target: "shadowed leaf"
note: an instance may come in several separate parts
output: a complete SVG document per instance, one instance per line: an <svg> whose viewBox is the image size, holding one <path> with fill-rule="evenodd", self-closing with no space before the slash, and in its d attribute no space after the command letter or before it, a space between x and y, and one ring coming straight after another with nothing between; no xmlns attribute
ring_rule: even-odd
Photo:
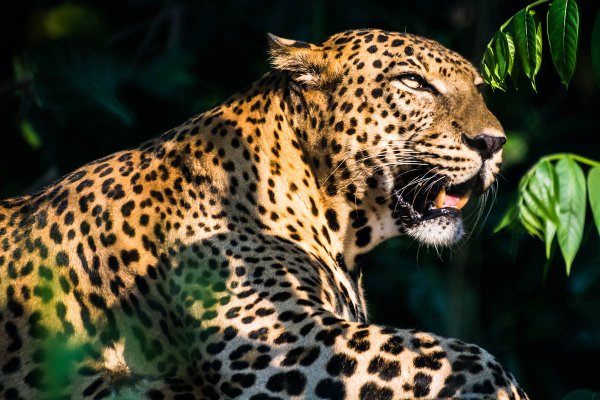
<svg viewBox="0 0 600 400"><path fill-rule="evenodd" d="M577 3L573 0L554 0L550 5L547 16L547 31L551 54L554 65L564 85L567 87L573 75L575 69L578 43L579 23L579 15Z"/></svg>
<svg viewBox="0 0 600 400"><path fill-rule="evenodd" d="M22 136L25 140L33 149L37 149L41 147L42 141L40 137L36 131L33 127L30 121L26 120L22 122L20 127Z"/></svg>
<svg viewBox="0 0 600 400"><path fill-rule="evenodd" d="M513 24L515 32L515 44L517 51L520 55L521 63L524 72L531 82L533 89L536 90L535 79L541 65L542 53L542 43L541 24L534 10L524 9L515 15Z"/></svg>
<svg viewBox="0 0 600 400"><path fill-rule="evenodd" d="M42 23L46 34L49 38L56 39L71 36L81 37L97 35L106 32L106 27L100 16L90 8L82 5L68 3L61 4L51 9L44 15Z"/></svg>
<svg viewBox="0 0 600 400"><path fill-rule="evenodd" d="M600 167L595 167L590 170L588 177L588 184L589 200L592 211L598 232L600 233Z"/></svg>

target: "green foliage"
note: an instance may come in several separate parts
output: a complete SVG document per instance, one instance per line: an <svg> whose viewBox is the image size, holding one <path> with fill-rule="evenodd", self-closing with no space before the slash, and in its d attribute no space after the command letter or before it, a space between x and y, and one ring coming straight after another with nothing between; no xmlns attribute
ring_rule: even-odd
<svg viewBox="0 0 600 400"><path fill-rule="evenodd" d="M76 43L66 42L59 42L42 48L33 49L24 56L15 61L14 65L20 67L14 74L31 76L35 83L32 94L37 100L37 104L43 109L49 110L58 122L62 122L85 110L100 109L126 125L131 125L135 117L130 107L123 99L121 93L123 87L132 84L148 92L164 98L171 98L184 88L194 84L195 80L188 70L192 61L189 55L175 48L166 51L152 58L139 68L134 68L132 62L126 58L117 56L102 49L84 48ZM27 140L32 146L34 142Z"/></svg>
<svg viewBox="0 0 600 400"><path fill-rule="evenodd" d="M136 118L135 105L127 102L127 95L132 87L167 101L174 101L187 89L196 84L196 80L190 71L195 60L190 51L181 47L175 40L158 45L152 42L152 29L159 29L164 18L160 14L150 27L149 40L143 42L136 52L119 52L115 47L118 42L128 39L135 31L130 30L115 36L109 31L102 15L87 5L66 2L41 12L36 36L43 44L30 47L13 59L14 80L27 88L20 93L25 107L21 107L20 122L22 136L33 149L40 148L42 140L33 127L45 125L49 114L60 129L79 115L91 113L108 117L127 127L132 127ZM38 120L44 121L37 125Z"/></svg>
<svg viewBox="0 0 600 400"><path fill-rule="evenodd" d="M104 22L100 16L93 10L86 6L72 3L64 3L50 9L42 18L42 25L48 38L57 39L72 36L93 36L104 33L106 29Z"/></svg>
<svg viewBox="0 0 600 400"><path fill-rule="evenodd" d="M35 130L32 125L30 121L26 120L21 122L20 128L22 136L29 145L34 149L39 149L42 145L42 141L39 135Z"/></svg>
<svg viewBox="0 0 600 400"><path fill-rule="evenodd" d="M589 193L589 202L594 214L596 225L600 233L600 172L600 162L572 154L555 154L541 158L520 180L517 197L509 207L495 231L520 224L526 232L545 242L547 259L551 259L553 242L556 237L566 265L566 274L570 274L571 266L580 246L584 231L587 198L585 176L580 164L592 167L588 174L587 185Z"/></svg>
<svg viewBox="0 0 600 400"><path fill-rule="evenodd" d="M504 80L507 74L512 74L515 57L515 47L512 36L508 32L498 31L492 41L492 46L487 47L484 57L484 61L482 65L482 73L485 79L492 87L504 90Z"/></svg>
<svg viewBox="0 0 600 400"><path fill-rule="evenodd" d="M142 68L134 73L131 79L134 83L148 92L160 97L171 99L176 97L184 88L189 87L195 84L196 80L193 75L189 72L194 61L191 55L178 48L167 49L158 56L152 59Z"/></svg>
<svg viewBox="0 0 600 400"><path fill-rule="evenodd" d="M541 23L535 11L530 9L523 9L514 17L514 27L516 42L516 47L521 60L521 65L525 74L531 82L533 88L535 89L535 78L539 71L541 65L542 47L542 40Z"/></svg>
<svg viewBox="0 0 600 400"><path fill-rule="evenodd" d="M131 75L132 71L128 66L106 52L92 49L83 49L75 44L67 43L56 43L55 45L33 50L25 55L20 63L28 68L36 83L33 89L35 96L39 99L41 107L50 110L55 118L59 121L65 121L73 114L86 109L102 109L126 124L130 124L134 117L128 106L119 99L118 90ZM71 100L73 96L79 99L78 103Z"/></svg>
<svg viewBox="0 0 600 400"><path fill-rule="evenodd" d="M517 198L507 211L497 227L496 231L518 223L530 234L544 241L548 261L553 255L553 243L556 238L566 265L566 274L570 274L571 266L583 239L586 205L586 186L589 187L589 199L595 218L595 222L600 233L600 213L597 162L576 155L560 154L542 158L520 181ZM514 76L513 60L515 51L519 56L522 70L536 91L536 79L542 62L542 25L533 8L550 0L539 0L522 9L503 24L488 45L482 63L483 78L492 88L506 90L506 76ZM576 0L553 0L548 7L546 22L548 40L554 66L562 82L567 89L575 70L579 38L579 12ZM592 60L597 71L600 63L600 13L592 37ZM587 186L584 174L578 162L595 167L589 173ZM514 50L510 52L508 42L512 43L509 31L514 31Z"/></svg>
<svg viewBox="0 0 600 400"><path fill-rule="evenodd" d="M516 73L513 62L516 53L519 57L522 70L530 82L534 90L536 90L536 77L541 67L543 46L541 21L533 8L550 0L539 0L522 9L505 22L487 45L481 67L483 79L494 89L506 90L506 76L514 77ZM567 88L575 70L579 37L579 13L577 4L575 0L553 0L548 8L547 17L547 35L553 63L563 83ZM510 31L514 33L514 44L512 38Z"/></svg>
<svg viewBox="0 0 600 400"><path fill-rule="evenodd" d="M575 0L554 0L549 7L547 17L547 25L548 39L553 62L563 84L567 87L573 75L575 68L578 44L579 18L578 6Z"/></svg>
<svg viewBox="0 0 600 400"><path fill-rule="evenodd" d="M599 234L600 234L600 167L597 166L591 169L588 175L588 186L589 200L592 211Z"/></svg>
<svg viewBox="0 0 600 400"><path fill-rule="evenodd" d="M583 234L583 229L585 221L586 201L586 189L584 173L579 165L570 157L564 157L559 160L556 165L556 170L558 178L558 216L557 239L566 264L566 273L569 275L573 260L580 246Z"/></svg>

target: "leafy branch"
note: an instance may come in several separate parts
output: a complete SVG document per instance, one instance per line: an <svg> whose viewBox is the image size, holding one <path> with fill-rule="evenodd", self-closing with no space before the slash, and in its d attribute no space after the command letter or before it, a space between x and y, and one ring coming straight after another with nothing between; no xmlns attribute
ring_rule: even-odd
<svg viewBox="0 0 600 400"><path fill-rule="evenodd" d="M559 153L542 157L520 180L517 197L496 228L495 232L511 226L520 225L530 234L545 242L547 260L552 258L555 238L566 264L566 274L570 274L572 264L582 242L587 204L589 202L597 229L600 235L600 162L575 154ZM522 71L536 91L535 80L541 66L542 54L542 24L536 12L533 8L549 2L546 18L547 37L554 66L562 82L567 88L575 70L579 37L579 10L575 0L540 0L526 6L502 24L487 46L482 62L481 69L484 80L494 89L506 90L507 78L511 77L516 87L517 74ZM600 86L600 11L596 18L592 36L592 64ZM587 180L581 165L589 168Z"/></svg>
<svg viewBox="0 0 600 400"><path fill-rule="evenodd" d="M542 24L534 8L551 0L538 0L522 9L506 21L488 43L481 66L483 79L494 89L506 90L506 81L509 76L515 81L521 69L531 83L532 87L536 90L535 80L541 66L543 42L542 35ZM579 36L579 13L577 4L575 0L553 0L549 5L546 18L547 37L554 66L563 83L567 87L573 75L576 65Z"/></svg>
<svg viewBox="0 0 600 400"><path fill-rule="evenodd" d="M598 232L600 233L600 162L574 154L559 153L542 157L520 180L517 199L509 208L496 228L495 232L518 223L530 234L544 241L546 246L546 258L551 259L554 240L556 238L566 264L566 274L570 273L572 263L582 241L587 203L586 192ZM590 168L586 179L581 164Z"/></svg>

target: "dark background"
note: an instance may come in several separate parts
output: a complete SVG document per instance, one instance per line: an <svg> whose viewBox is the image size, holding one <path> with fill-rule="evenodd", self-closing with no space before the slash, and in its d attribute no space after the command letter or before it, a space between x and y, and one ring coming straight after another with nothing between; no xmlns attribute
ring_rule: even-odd
<svg viewBox="0 0 600 400"><path fill-rule="evenodd" d="M245 0L212 2L135 0L112 2L72 1L5 1L0 11L0 130L0 197L7 197L34 191L86 162L153 137L217 103L267 71L266 32L301 40L317 42L334 33L350 28L373 27L421 34L439 41L479 64L486 44L498 27L527 2L490 0L420 1L256 1ZM594 80L589 56L591 28L600 5L595 0L580 0L581 28L578 66L568 92L561 84L551 64L547 42L536 95L524 81L506 93L487 91L487 101L508 132L509 140L497 199L484 223L469 217L473 232L469 240L440 253L402 239L387 241L366 259L366 291L372 321L404 327L416 327L478 343L500 358L514 373L533 399L560 399L569 391L584 388L600 391L600 256L598 234L590 222L570 276L566 278L563 260L558 257L546 264L542 243L519 232L491 233L515 191L520 176L542 155L557 152L573 152L600 159L600 91ZM541 6L542 20L547 6Z"/></svg>

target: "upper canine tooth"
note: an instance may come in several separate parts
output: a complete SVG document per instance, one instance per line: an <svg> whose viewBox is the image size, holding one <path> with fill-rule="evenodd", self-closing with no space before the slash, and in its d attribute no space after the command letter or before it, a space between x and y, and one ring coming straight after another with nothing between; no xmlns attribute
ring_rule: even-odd
<svg viewBox="0 0 600 400"><path fill-rule="evenodd" d="M435 202L435 206L438 208L443 208L444 206L446 194L446 191L444 187L442 187L442 188L436 197Z"/></svg>

